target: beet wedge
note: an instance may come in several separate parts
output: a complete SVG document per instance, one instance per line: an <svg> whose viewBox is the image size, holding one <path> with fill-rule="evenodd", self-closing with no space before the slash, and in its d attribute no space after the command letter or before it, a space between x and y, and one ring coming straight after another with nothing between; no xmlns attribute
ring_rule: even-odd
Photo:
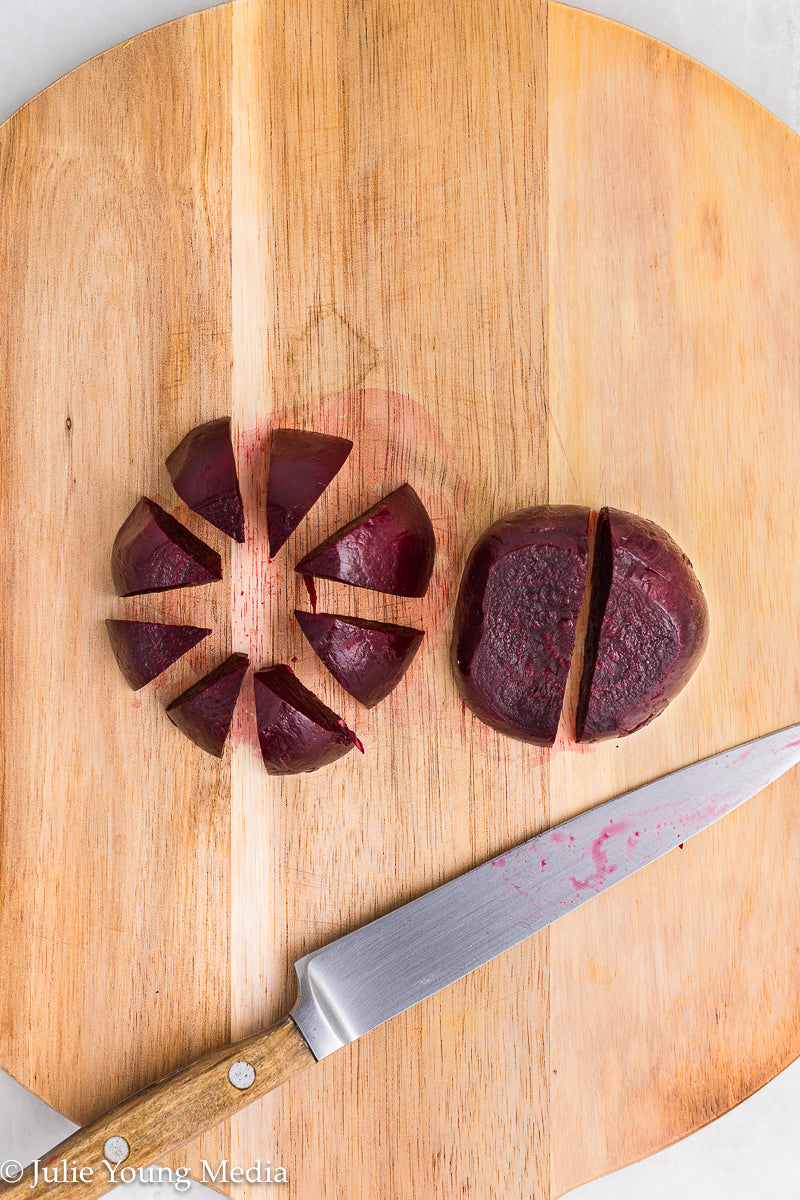
<svg viewBox="0 0 800 1200"><path fill-rule="evenodd" d="M476 541L465 567L456 604L451 656L456 683L465 703L476 716L497 731L532 744L552 745L556 736L574 644L578 615L584 593L588 562L587 534L589 509L573 506L546 506L519 511L496 522Z"/></svg>
<svg viewBox="0 0 800 1200"><path fill-rule="evenodd" d="M269 551L273 558L300 522L310 510L338 473L352 450L352 441L331 435L296 429L277 429L272 437L267 490L267 511Z"/></svg>
<svg viewBox="0 0 800 1200"><path fill-rule="evenodd" d="M118 595L130 596L198 585L222 579L221 557L153 501L142 497L118 531L112 549L111 565L114 584Z"/></svg>
<svg viewBox="0 0 800 1200"><path fill-rule="evenodd" d="M189 507L234 540L241 543L245 540L243 508L233 452L230 417L224 417L198 426L190 431L166 460L166 466L176 492Z"/></svg>
<svg viewBox="0 0 800 1200"><path fill-rule="evenodd" d="M123 676L132 689L139 690L161 674L188 651L211 633L210 629L191 626L127 620L107 619L105 623L113 652Z"/></svg>
<svg viewBox="0 0 800 1200"><path fill-rule="evenodd" d="M412 487L405 483L350 523L339 529L300 561L295 568L299 573L341 581L359 587L390 594L411 597L424 597L432 574L436 547L434 531L426 509Z"/></svg>
<svg viewBox="0 0 800 1200"><path fill-rule="evenodd" d="M236 703L248 665L248 657L242 654L233 654L220 665L175 699L166 709L168 717L183 733L202 749L217 757L221 757L230 728Z"/></svg>
<svg viewBox="0 0 800 1200"><path fill-rule="evenodd" d="M352 750L357 740L341 719L301 683L286 665L277 665L254 674L254 682L257 731L263 759L267 772L273 775L285 775L314 771L338 759Z"/></svg>
<svg viewBox="0 0 800 1200"><path fill-rule="evenodd" d="M386 697L398 684L408 669L424 637L423 631L397 625L329 614L295 610L295 617L306 638L325 666L345 690L367 708L373 707Z"/></svg>
<svg viewBox="0 0 800 1200"><path fill-rule="evenodd" d="M685 685L703 654L709 635L708 611L702 588L686 555L663 528L636 515L604 507L598 517L591 585L592 590L576 721L578 741L590 742L628 735L657 717Z"/></svg>

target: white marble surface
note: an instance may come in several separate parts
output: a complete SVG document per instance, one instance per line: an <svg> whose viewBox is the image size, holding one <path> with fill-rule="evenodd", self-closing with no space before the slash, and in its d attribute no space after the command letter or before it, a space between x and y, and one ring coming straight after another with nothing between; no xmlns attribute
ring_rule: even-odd
<svg viewBox="0 0 800 1200"><path fill-rule="evenodd" d="M637 1165L571 1192L569 1200L673 1200L677 1194L684 1200L798 1200L800 1196L800 1157L795 1150L800 1119L800 1066L798 1062L743 1105L675 1146ZM800 131L800 3L796 0L591 0L578 6L617 19L681 49L716 70L749 93L795 129ZM31 96L65 72L105 48L151 26L203 6L178 0L0 0L0 121L6 118ZM0 1131L12 1128L8 1113L19 1102L12 1085L0 1073ZM47 1115L34 1105L27 1120L32 1141L48 1132Z"/></svg>

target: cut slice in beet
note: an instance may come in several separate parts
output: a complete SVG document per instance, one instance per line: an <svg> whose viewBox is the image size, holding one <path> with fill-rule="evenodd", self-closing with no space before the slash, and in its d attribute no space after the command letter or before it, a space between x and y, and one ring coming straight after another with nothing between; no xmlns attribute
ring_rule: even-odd
<svg viewBox="0 0 800 1200"><path fill-rule="evenodd" d="M300 573L344 582L359 587L401 596L420 597L425 594L432 574L436 547L434 531L428 513L413 488L404 484L347 525L338 530L298 563L295 569Z"/></svg>
<svg viewBox="0 0 800 1200"><path fill-rule="evenodd" d="M117 532L112 551L112 575L117 594L129 596L197 585L221 579L222 575L220 556L153 501L143 497Z"/></svg>
<svg viewBox="0 0 800 1200"><path fill-rule="evenodd" d="M267 772L274 775L285 775L314 771L338 759L353 749L355 737L340 718L301 683L286 665L278 665L255 673L254 678L257 729L262 755Z"/></svg>
<svg viewBox="0 0 800 1200"><path fill-rule="evenodd" d="M274 556L335 477L351 452L353 444L350 440L330 435L295 429L280 429L275 431L272 438L267 491L267 513L270 556Z"/></svg>
<svg viewBox="0 0 800 1200"><path fill-rule="evenodd" d="M479 539L468 558L457 599L452 647L452 660L457 686L467 706L485 723L503 733L533 744L552 745L556 736L573 649L578 615L585 587L588 559L587 534L589 510L573 506L544 507L523 510L496 522Z"/></svg>
<svg viewBox="0 0 800 1200"><path fill-rule="evenodd" d="M248 665L248 657L242 654L233 654L219 666L174 700L166 709L168 716L177 727L202 749L215 756L221 757L232 719L235 706Z"/></svg>
<svg viewBox="0 0 800 1200"><path fill-rule="evenodd" d="M224 417L201 425L190 431L165 461L176 492L189 507L236 541L244 543L244 515L232 446L230 418Z"/></svg>
<svg viewBox="0 0 800 1200"><path fill-rule="evenodd" d="M577 739L587 742L628 735L653 720L681 690L697 666L707 643L709 623L706 601L689 559L664 529L644 518L606 507L599 513L592 571L592 591L577 714Z"/></svg>
<svg viewBox="0 0 800 1200"><path fill-rule="evenodd" d="M366 707L371 708L385 698L398 684L410 665L424 636L422 631L397 625L323 613L313 613L295 610L295 616L305 636L323 663L344 689Z"/></svg>
<svg viewBox="0 0 800 1200"><path fill-rule="evenodd" d="M107 619L105 623L116 660L125 679L132 689L138 690L154 679L198 643L211 633L210 629L191 626L124 620Z"/></svg>

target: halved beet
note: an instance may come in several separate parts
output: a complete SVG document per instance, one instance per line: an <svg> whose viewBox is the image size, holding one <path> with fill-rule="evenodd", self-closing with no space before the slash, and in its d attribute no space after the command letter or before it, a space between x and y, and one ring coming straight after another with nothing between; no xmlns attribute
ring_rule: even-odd
<svg viewBox="0 0 800 1200"><path fill-rule="evenodd" d="M124 620L107 619L105 623L116 660L125 679L132 689L138 690L157 677L194 646L211 633L210 629L191 626Z"/></svg>
<svg viewBox="0 0 800 1200"><path fill-rule="evenodd" d="M202 749L218 757L222 756L225 741L229 732L236 703L248 665L248 657L242 654L233 654L220 665L175 699L166 709L167 715L177 727Z"/></svg>
<svg viewBox="0 0 800 1200"><path fill-rule="evenodd" d="M345 690L366 707L373 707L388 695L398 684L410 665L424 636L422 631L397 625L323 613L312 613L295 609L295 616L305 636L321 660Z"/></svg>
<svg viewBox="0 0 800 1200"><path fill-rule="evenodd" d="M272 438L267 489L267 518L270 556L274 556L323 493L341 468L353 448L352 441L331 435L296 429L280 429L275 431Z"/></svg>
<svg viewBox="0 0 800 1200"><path fill-rule="evenodd" d="M357 586L400 596L419 597L425 595L432 573L436 547L434 531L426 509L412 487L405 483L353 521L338 530L299 562L295 568L299 573L342 581Z"/></svg>
<svg viewBox="0 0 800 1200"><path fill-rule="evenodd" d="M686 555L663 528L643 518L606 507L599 514L595 543L591 586L592 591L577 714L577 739L587 742L628 735L653 720L682 689L702 657L708 638L708 611L702 588Z"/></svg>
<svg viewBox="0 0 800 1200"><path fill-rule="evenodd" d="M578 615L584 593L588 560L587 533L589 509L572 506L545 506L520 511L496 522L476 541L465 568L456 605L451 657L457 685L466 704L484 722L500 732L531 743L551 746L556 736L573 649Z"/></svg>
<svg viewBox="0 0 800 1200"><path fill-rule="evenodd" d="M274 775L283 775L314 771L338 759L353 749L356 739L340 718L301 683L286 665L278 665L255 673L254 680L257 729L262 755L267 772Z"/></svg>
<svg viewBox="0 0 800 1200"><path fill-rule="evenodd" d="M224 417L201 425L191 430L166 460L166 466L176 492L189 507L236 541L244 543L244 515L232 446L230 417Z"/></svg>
<svg viewBox="0 0 800 1200"><path fill-rule="evenodd" d="M128 596L198 585L222 578L220 556L153 501L143 497L120 528L113 544L111 565L114 584L118 594Z"/></svg>

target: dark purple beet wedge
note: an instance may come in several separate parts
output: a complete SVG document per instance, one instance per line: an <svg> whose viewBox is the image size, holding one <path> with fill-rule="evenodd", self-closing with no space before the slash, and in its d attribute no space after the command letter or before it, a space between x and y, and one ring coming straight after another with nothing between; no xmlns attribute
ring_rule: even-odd
<svg viewBox="0 0 800 1200"><path fill-rule="evenodd" d="M303 574L337 580L359 587L401 596L422 597L427 590L433 568L436 547L434 531L427 511L411 485L404 484L354 520L334 533L298 563L295 569Z"/></svg>
<svg viewBox="0 0 800 1200"><path fill-rule="evenodd" d="M257 729L262 755L267 772L274 775L285 775L314 771L338 759L352 750L357 740L341 719L301 683L286 665L278 665L255 673L254 678Z"/></svg>
<svg viewBox="0 0 800 1200"><path fill-rule="evenodd" d="M107 619L105 623L114 655L125 680L133 690L138 690L154 679L198 643L211 633L210 629L191 626L124 620Z"/></svg>
<svg viewBox="0 0 800 1200"><path fill-rule="evenodd" d="M295 616L306 638L323 663L344 689L367 708L373 707L387 696L398 684L410 665L424 636L422 631L397 625L323 613L313 613L295 610Z"/></svg>
<svg viewBox="0 0 800 1200"><path fill-rule="evenodd" d="M233 654L219 666L174 700L166 709L167 715L178 728L202 749L220 758L229 732L236 703L248 665L248 657L242 654Z"/></svg>
<svg viewBox="0 0 800 1200"><path fill-rule="evenodd" d="M278 429L272 437L267 490L267 513L270 556L274 556L319 498L339 471L352 450L353 441L335 436L294 429Z"/></svg>
<svg viewBox="0 0 800 1200"><path fill-rule="evenodd" d="M191 430L166 460L166 465L176 492L190 508L237 542L245 542L244 515L232 446L230 418L224 417L201 425Z"/></svg>
<svg viewBox="0 0 800 1200"><path fill-rule="evenodd" d="M593 560L591 599L577 714L577 740L589 742L631 734L657 717L688 681L703 654L708 638L708 611L704 596L689 559L664 529L640 517L605 507L599 514Z"/></svg>
<svg viewBox="0 0 800 1200"><path fill-rule="evenodd" d="M556 736L573 649L578 615L585 587L588 559L587 533L589 510L581 507L559 506L526 509L495 522L476 542L465 568L456 605L451 657L457 686L467 706L484 722L500 732L533 744L552 745Z"/></svg>
<svg viewBox="0 0 800 1200"><path fill-rule="evenodd" d="M113 545L111 565L114 584L118 594L128 596L198 585L221 579L222 573L220 556L153 501L142 498L118 531Z"/></svg>

